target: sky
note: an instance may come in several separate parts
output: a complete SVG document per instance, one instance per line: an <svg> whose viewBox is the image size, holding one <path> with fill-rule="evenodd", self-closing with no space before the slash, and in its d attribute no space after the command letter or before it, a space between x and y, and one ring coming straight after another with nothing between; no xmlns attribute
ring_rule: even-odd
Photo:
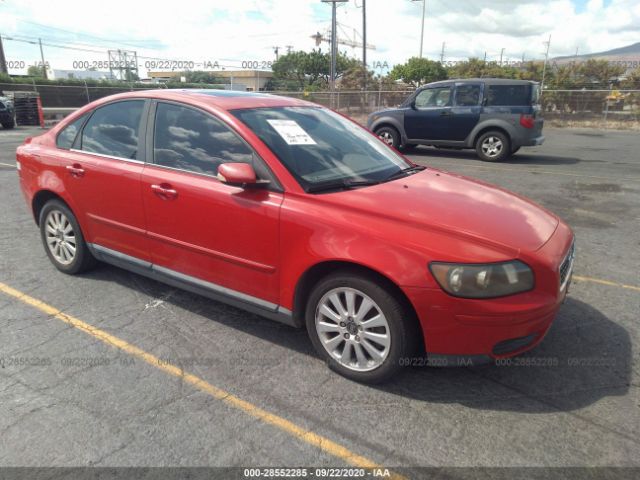
<svg viewBox="0 0 640 480"><path fill-rule="evenodd" d="M0 0L0 29L10 73L26 73L26 67L41 60L38 45L24 42L42 39L45 59L54 69L67 69L106 62L108 49L127 49L137 51L142 77L149 70L168 70L157 59L176 61L172 66L189 65L196 69L207 66L231 69L255 66L266 69L275 58L274 47L278 46L281 54L289 48L308 51L316 46L311 36L317 32L325 33L331 25L331 6L318 0L182 0L178 2L115 0ZM544 57L546 39L551 35L550 57L590 53L628 45L640 41L640 0L426 0L423 54L426 58L440 59L444 42L444 60L451 62L473 56L495 60L514 61ZM419 53L423 1L399 0L366 0L367 22L367 41L377 48L368 50L368 66L378 73ZM362 0L350 0L338 7L339 37L360 40L362 26ZM362 49L340 45L339 50L361 59ZM321 43L321 49L329 51L329 43Z"/></svg>

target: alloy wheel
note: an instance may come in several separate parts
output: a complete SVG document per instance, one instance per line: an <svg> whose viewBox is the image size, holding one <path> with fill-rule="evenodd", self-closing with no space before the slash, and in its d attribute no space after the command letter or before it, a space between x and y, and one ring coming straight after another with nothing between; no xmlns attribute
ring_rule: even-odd
<svg viewBox="0 0 640 480"><path fill-rule="evenodd" d="M370 371L380 366L387 358L391 344L391 331L386 318L380 307L367 295L356 289L345 287L329 290L320 300L316 309L315 320L316 331L323 347L336 361L346 368L360 372Z"/></svg>
<svg viewBox="0 0 640 480"><path fill-rule="evenodd" d="M482 143L481 147L484 154L488 157L492 158L496 157L500 155L503 149L503 143L498 137L492 136L487 136Z"/></svg>
<svg viewBox="0 0 640 480"><path fill-rule="evenodd" d="M56 261L63 265L68 265L72 263L76 256L77 244L76 236L71 223L64 213L58 210L51 210L48 214L45 220L45 229L46 243L49 250Z"/></svg>

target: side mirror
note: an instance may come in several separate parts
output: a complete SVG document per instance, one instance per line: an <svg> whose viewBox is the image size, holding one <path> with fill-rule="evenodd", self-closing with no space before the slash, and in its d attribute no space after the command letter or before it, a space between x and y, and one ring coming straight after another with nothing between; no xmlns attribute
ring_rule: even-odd
<svg viewBox="0 0 640 480"><path fill-rule="evenodd" d="M219 181L230 185L244 187L258 183L255 172L251 164L245 163L224 163L220 165L219 164L217 177Z"/></svg>
<svg viewBox="0 0 640 480"><path fill-rule="evenodd" d="M416 110L416 102L415 97L410 103L410 107L411 109Z"/></svg>

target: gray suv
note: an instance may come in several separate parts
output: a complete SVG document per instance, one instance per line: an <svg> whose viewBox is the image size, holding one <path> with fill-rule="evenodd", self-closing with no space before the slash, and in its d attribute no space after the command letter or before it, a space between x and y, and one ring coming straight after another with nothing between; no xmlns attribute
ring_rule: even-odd
<svg viewBox="0 0 640 480"><path fill-rule="evenodd" d="M542 132L543 124L538 103L539 85L534 81L479 78L477 79L449 80L431 83L419 88L397 108L378 111L368 117L367 127L394 148L409 148L419 145L430 145L438 148L475 149L481 160L497 162L505 159L524 146L540 145L545 141Z"/></svg>

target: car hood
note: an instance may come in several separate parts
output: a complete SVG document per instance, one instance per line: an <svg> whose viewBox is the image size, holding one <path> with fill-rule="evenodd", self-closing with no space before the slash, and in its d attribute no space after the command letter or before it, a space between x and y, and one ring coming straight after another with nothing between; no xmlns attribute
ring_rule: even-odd
<svg viewBox="0 0 640 480"><path fill-rule="evenodd" d="M345 208L365 211L380 218L385 217L402 222L412 223L424 228L429 228L504 248L533 251L539 249L551 236L560 222L557 216L529 200L497 187L461 176L432 169L428 169L407 177L373 186L323 195L325 200Z"/></svg>

